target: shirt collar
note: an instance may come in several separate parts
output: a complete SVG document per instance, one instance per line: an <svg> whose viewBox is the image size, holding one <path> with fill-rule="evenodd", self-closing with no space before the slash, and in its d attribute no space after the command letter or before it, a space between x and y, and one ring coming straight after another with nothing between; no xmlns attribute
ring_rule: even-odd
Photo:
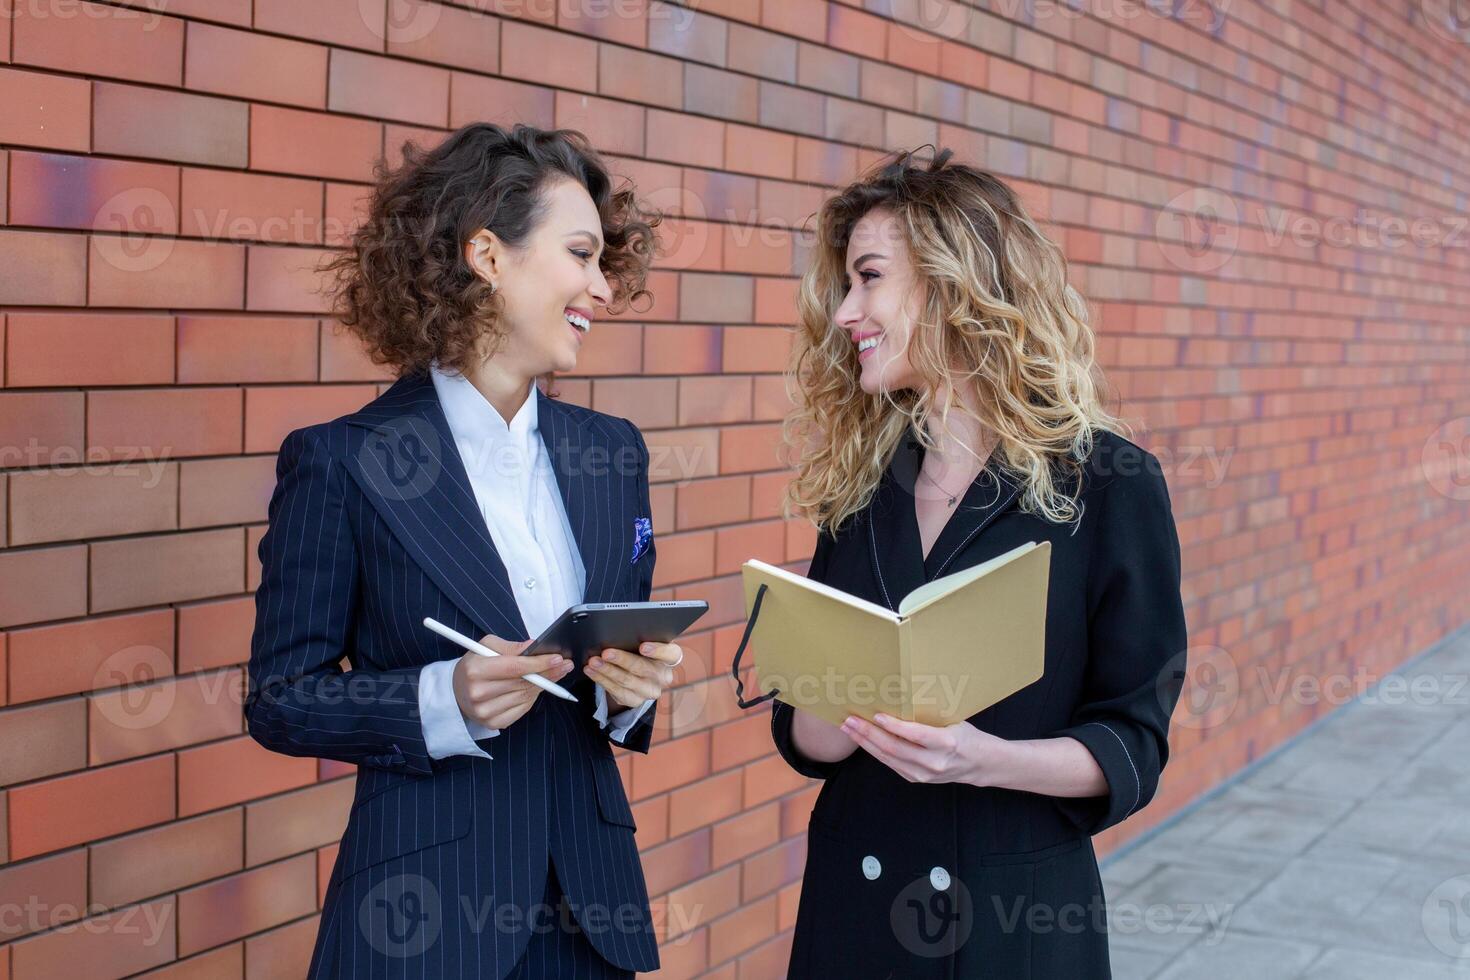
<svg viewBox="0 0 1470 980"><path fill-rule="evenodd" d="M431 378L451 431L463 450L466 446L473 452L488 452L506 445L529 451L539 430L537 388L533 382L526 399L508 424L472 383L463 374L443 372L436 359L431 365Z"/></svg>

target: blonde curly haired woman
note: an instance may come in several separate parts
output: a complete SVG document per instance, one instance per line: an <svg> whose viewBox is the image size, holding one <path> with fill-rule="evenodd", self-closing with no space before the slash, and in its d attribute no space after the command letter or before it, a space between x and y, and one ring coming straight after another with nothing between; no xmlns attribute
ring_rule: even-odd
<svg viewBox="0 0 1470 980"><path fill-rule="evenodd" d="M809 577L892 609L919 585L1033 541L1051 541L1044 676L1040 680L962 722L941 729L879 716L876 724L852 716L840 727L778 701L773 704L773 735L780 753L799 772L824 781L810 818L807 859L791 954L790 977L1109 977L1104 897L1090 837L1139 811L1154 795L1168 755L1168 722L1182 685L1186 640L1177 534L1159 461L1118 432L1124 426L1104 408L1084 303L1066 281L1066 261L1004 182L939 152L929 163L901 153L823 204L799 297L800 328L790 381L798 408L787 421L787 442L799 455L787 503L820 529ZM985 637L975 637L976 668L983 669Z"/></svg>

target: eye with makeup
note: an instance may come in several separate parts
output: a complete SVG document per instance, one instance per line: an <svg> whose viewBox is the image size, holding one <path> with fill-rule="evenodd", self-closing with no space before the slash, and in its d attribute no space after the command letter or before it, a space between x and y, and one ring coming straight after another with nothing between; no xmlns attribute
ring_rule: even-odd
<svg viewBox="0 0 1470 980"><path fill-rule="evenodd" d="M571 240L575 240L576 244L567 243L568 250L585 265L601 252L602 243L598 236L589 230L578 229L568 233L566 237Z"/></svg>

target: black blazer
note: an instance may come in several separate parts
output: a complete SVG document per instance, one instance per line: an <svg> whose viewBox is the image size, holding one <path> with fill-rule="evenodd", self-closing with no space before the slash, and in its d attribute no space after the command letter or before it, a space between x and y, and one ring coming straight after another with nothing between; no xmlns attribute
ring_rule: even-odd
<svg viewBox="0 0 1470 980"><path fill-rule="evenodd" d="M574 909L601 917L583 928L600 954L626 970L655 970L658 956L632 816L606 730L595 721L592 681L577 670L564 681L579 703L543 695L520 721L482 743L493 759L459 755L436 761L427 754L417 704L419 671L430 661L460 657L462 650L421 625L427 615L475 639L487 633L524 641L525 628L430 378L427 374L403 378L356 414L290 432L281 449L261 559L245 712L251 736L273 751L357 763L355 797L329 882L310 970L310 977L502 977L517 962L531 934L524 910L543 899L550 858ZM635 556L635 520L650 516L646 445L631 422L551 400L538 391L538 419L587 574L585 602L647 601L656 558L653 544ZM621 744L648 752L657 705L642 716ZM344 674L337 663L345 654L353 669Z"/></svg>
<svg viewBox="0 0 1470 980"><path fill-rule="evenodd" d="M1110 976L1100 877L1090 838L1148 804L1168 756L1167 725L1183 683L1186 630L1180 591L1180 551L1164 478L1156 457L1118 435L1098 431L1083 479L1081 521L1059 526L1018 509L1020 486L991 459L924 558L912 493L923 451L911 438L900 445L871 504L836 535L820 534L809 576L894 610L905 595L928 580L985 561L1030 540L1052 542L1044 676L967 721L1004 739L1075 737L1094 754L1110 785L1106 796L1067 799L1005 789L910 783L860 749L838 764L823 764L800 756L791 740L792 707L773 701L772 732L780 754L799 772L824 781L810 817L807 858L788 975L870 978L1101 978ZM987 655L982 636L976 642L977 663Z"/></svg>

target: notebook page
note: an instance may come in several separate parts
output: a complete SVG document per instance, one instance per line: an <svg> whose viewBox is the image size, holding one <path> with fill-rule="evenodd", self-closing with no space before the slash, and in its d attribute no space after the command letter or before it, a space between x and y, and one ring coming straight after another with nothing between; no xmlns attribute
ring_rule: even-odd
<svg viewBox="0 0 1470 980"><path fill-rule="evenodd" d="M843 591L757 559L751 558L744 563L824 596L856 608L894 623L898 622L899 616L887 608Z"/></svg>
<svg viewBox="0 0 1470 980"><path fill-rule="evenodd" d="M1037 542L1031 541L975 566L936 579L913 590L900 602L899 617L911 616L929 603L967 585L991 571L1028 552L1037 546Z"/></svg>

